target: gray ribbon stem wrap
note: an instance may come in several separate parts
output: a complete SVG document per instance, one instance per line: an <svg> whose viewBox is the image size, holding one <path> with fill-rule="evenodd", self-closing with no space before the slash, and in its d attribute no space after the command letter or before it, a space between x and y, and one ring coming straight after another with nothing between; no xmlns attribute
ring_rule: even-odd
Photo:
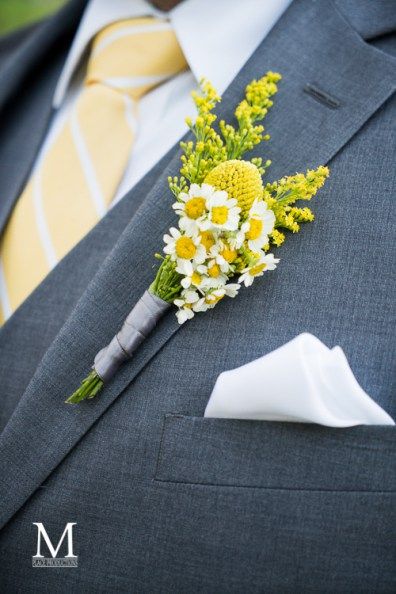
<svg viewBox="0 0 396 594"><path fill-rule="evenodd" d="M171 305L146 290L129 314L125 320L121 329L113 338L107 347L98 352L95 358L93 368L101 379L105 382L109 381L115 374L122 363L131 358L133 354L154 328L165 312Z"/></svg>

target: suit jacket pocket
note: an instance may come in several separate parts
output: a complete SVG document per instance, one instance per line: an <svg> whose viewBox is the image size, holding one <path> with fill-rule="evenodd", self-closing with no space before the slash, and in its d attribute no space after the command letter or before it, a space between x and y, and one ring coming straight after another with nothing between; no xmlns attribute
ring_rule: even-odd
<svg viewBox="0 0 396 594"><path fill-rule="evenodd" d="M394 468L396 449L396 431L394 427L376 426L362 426L345 429L336 429L316 425L257 421L249 421L207 418L171 414L165 416L155 475L155 480L163 482L272 489L387 492L396 491L396 479Z"/></svg>

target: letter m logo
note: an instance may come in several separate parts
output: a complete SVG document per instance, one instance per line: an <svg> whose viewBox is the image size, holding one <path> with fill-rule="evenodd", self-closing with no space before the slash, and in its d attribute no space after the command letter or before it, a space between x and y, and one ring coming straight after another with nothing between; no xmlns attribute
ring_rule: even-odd
<svg viewBox="0 0 396 594"><path fill-rule="evenodd" d="M77 556L73 554L73 527L77 523L67 523L58 543L55 549L48 535L44 526L41 522L37 523L32 523L37 527L38 531L37 536L37 551L35 556L34 554L34 559L45 558L41 553L41 549L42 539L43 538L51 555L53 559L56 558L59 551L63 542L67 535L67 555L65 555L65 558L77 558Z"/></svg>

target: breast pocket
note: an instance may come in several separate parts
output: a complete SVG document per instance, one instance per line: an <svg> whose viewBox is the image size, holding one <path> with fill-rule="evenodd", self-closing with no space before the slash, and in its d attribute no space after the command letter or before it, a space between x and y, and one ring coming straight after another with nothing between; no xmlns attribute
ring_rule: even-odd
<svg viewBox="0 0 396 594"><path fill-rule="evenodd" d="M374 426L362 426L344 429L337 429L307 424L217 419L171 414L165 416L154 480L161 482L269 489L342 491L392 492L396 490L396 478L393 466L396 452L396 431L394 427Z"/></svg>

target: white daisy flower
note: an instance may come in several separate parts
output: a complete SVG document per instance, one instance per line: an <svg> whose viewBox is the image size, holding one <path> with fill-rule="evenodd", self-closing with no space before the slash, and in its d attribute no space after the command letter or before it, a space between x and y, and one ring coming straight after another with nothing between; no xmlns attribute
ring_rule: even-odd
<svg viewBox="0 0 396 594"><path fill-rule="evenodd" d="M209 210L208 218L201 223L201 229L206 230L211 228L229 231L234 231L238 229L239 219L239 214L241 210L237 205L237 200L233 198L229 198L227 192L223 191L215 191L211 197L207 201L207 206Z"/></svg>
<svg viewBox="0 0 396 594"><path fill-rule="evenodd" d="M241 230L244 234L248 242L249 249L256 252L262 249L264 245L268 243L268 235L273 230L275 222L275 216L273 211L268 208L266 202L262 200L255 200L249 212L248 219L241 227Z"/></svg>
<svg viewBox="0 0 396 594"><path fill-rule="evenodd" d="M221 288L216 288L207 292L204 298L205 304L208 310L214 307L224 296L225 295L225 291L223 287Z"/></svg>
<svg viewBox="0 0 396 594"><path fill-rule="evenodd" d="M224 296L233 297L237 295L241 285L237 283L229 283L210 292L206 297L206 302L212 307L218 303Z"/></svg>
<svg viewBox="0 0 396 594"><path fill-rule="evenodd" d="M238 280L240 284L241 282L247 287L251 286L255 278L263 275L264 271L271 270L275 269L279 259L275 258L273 254L266 254L261 251L259 259L253 267L247 268L243 270L241 275Z"/></svg>
<svg viewBox="0 0 396 594"><path fill-rule="evenodd" d="M201 244L205 247L207 254L209 254L212 248L213 247L219 242L219 238L220 232L218 232L213 229L209 230L201 230L199 234Z"/></svg>
<svg viewBox="0 0 396 594"><path fill-rule="evenodd" d="M196 291L188 290L184 290L182 293L181 298L174 300L174 304L179 308L176 314L179 324L182 324L186 321L194 317L193 306L199 299L199 295Z"/></svg>
<svg viewBox="0 0 396 594"><path fill-rule="evenodd" d="M213 259L207 262L202 268L206 277L205 283L206 287L216 288L217 287L222 286L226 283L228 279L226 275L222 271L220 265Z"/></svg>
<svg viewBox="0 0 396 594"><path fill-rule="evenodd" d="M231 248L238 250L241 248L245 240L245 233L242 229L243 225L242 224L241 228L234 233L228 237L228 242Z"/></svg>
<svg viewBox="0 0 396 594"><path fill-rule="evenodd" d="M197 313L204 312L211 308L211 306L206 302L206 298L205 297L201 297L198 301L193 304L193 311Z"/></svg>
<svg viewBox="0 0 396 594"><path fill-rule="evenodd" d="M176 271L185 276L181 281L181 284L184 289L188 289L191 287L198 289L202 289L205 288L207 279L206 275L207 267L203 265L198 265L195 269L189 261L190 267L187 271L185 266L184 270L176 266Z"/></svg>
<svg viewBox="0 0 396 594"><path fill-rule="evenodd" d="M177 262L179 270L186 270L181 274L186 274L190 269L189 263L201 264L205 261L206 255L206 251L203 245L201 244L199 236L186 233L182 233L177 229L173 227L170 230L170 235L165 234L163 238L166 245L163 249L165 253L170 255L172 260Z"/></svg>
<svg viewBox="0 0 396 594"><path fill-rule="evenodd" d="M196 312L201 312L206 311L213 308L224 296L234 297L237 295L241 285L237 283L230 283L222 287L211 290L207 292L205 296L201 298L193 304L193 310Z"/></svg>
<svg viewBox="0 0 396 594"><path fill-rule="evenodd" d="M209 257L213 257L216 264L220 266L221 272L226 274L233 270L232 264L236 259L238 255L237 250L226 243L220 240L216 245L212 247L209 253Z"/></svg>
<svg viewBox="0 0 396 594"><path fill-rule="evenodd" d="M196 233L199 229L200 223L206 218L208 213L207 206L207 201L215 192L214 188L208 184L204 184L200 185L196 184L192 184L187 193L179 193L179 201L173 204L172 207L180 217L179 224L181 229L189 233Z"/></svg>
<svg viewBox="0 0 396 594"><path fill-rule="evenodd" d="M238 283L229 283L224 287L225 293L225 295L232 298L236 297L240 289L241 285Z"/></svg>
<svg viewBox="0 0 396 594"><path fill-rule="evenodd" d="M178 259L180 260L177 260L176 272L177 272L183 276L190 276L192 275L194 271L194 267L191 261L183 259ZM183 288L187 288L189 287L185 287Z"/></svg>

